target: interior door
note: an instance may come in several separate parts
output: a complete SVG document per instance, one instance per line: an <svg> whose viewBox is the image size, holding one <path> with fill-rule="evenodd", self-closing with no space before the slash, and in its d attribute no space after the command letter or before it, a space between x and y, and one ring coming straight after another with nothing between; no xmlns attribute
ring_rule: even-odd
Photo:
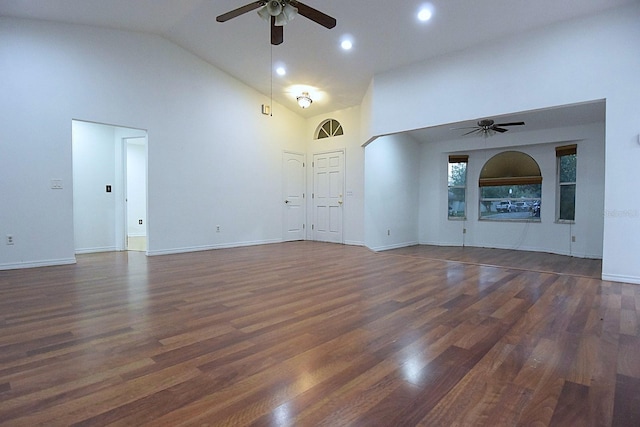
<svg viewBox="0 0 640 427"><path fill-rule="evenodd" d="M313 200L314 218L313 232L314 240L337 243L343 243L343 218L344 184L344 151L314 154L313 166L314 174L314 189Z"/></svg>
<svg viewBox="0 0 640 427"><path fill-rule="evenodd" d="M305 202L305 168L304 155L299 153L283 152L283 219L283 241L305 240L305 219L306 215Z"/></svg>

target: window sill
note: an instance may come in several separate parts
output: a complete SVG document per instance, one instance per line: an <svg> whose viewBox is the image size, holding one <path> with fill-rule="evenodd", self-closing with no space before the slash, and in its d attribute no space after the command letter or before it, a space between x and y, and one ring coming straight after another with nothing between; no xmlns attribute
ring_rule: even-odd
<svg viewBox="0 0 640 427"><path fill-rule="evenodd" d="M554 222L557 224L571 224L569 225L575 224L575 220L563 220L559 219Z"/></svg>
<svg viewBox="0 0 640 427"><path fill-rule="evenodd" d="M512 219L504 218L497 219L479 218L478 221L481 222L494 222L498 223L498 222L521 223L541 223L541 219L539 217L537 218L516 218Z"/></svg>

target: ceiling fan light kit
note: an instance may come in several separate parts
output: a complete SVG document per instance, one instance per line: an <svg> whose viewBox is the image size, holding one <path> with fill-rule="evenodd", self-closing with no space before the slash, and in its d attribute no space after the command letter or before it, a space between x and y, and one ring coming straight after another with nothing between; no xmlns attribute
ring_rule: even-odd
<svg viewBox="0 0 640 427"><path fill-rule="evenodd" d="M454 128L451 130L466 129L473 129L461 135L464 136L472 134L481 135L485 137L485 138L496 134L497 133L504 133L508 131L505 127L514 126L521 126L526 124L524 122L520 122L500 123L496 124L493 119L482 119L477 122L477 126L469 127Z"/></svg>
<svg viewBox="0 0 640 427"><path fill-rule="evenodd" d="M322 12L296 0L258 0L223 14L216 17L216 22L225 22L246 13L260 8L258 15L263 19L271 22L271 44L278 45L283 42L282 27L292 20L299 14L329 29L334 28L337 23L336 19Z"/></svg>
<svg viewBox="0 0 640 427"><path fill-rule="evenodd" d="M337 23L336 19L307 5L296 0L258 0L245 5L216 17L216 22L225 22L239 16L254 10L259 9L257 13L264 20L270 22L271 34L271 44L276 46L284 42L283 30L283 26L292 20L299 14L316 23L328 29L334 28ZM298 105L304 109L308 108L313 102L308 92L303 92L300 96L296 97ZM263 105L263 114L271 114L270 111L266 113Z"/></svg>
<svg viewBox="0 0 640 427"><path fill-rule="evenodd" d="M269 22L272 16L275 17L275 26L283 26L295 18L299 10L287 2L275 0L271 0L257 12L262 19Z"/></svg>

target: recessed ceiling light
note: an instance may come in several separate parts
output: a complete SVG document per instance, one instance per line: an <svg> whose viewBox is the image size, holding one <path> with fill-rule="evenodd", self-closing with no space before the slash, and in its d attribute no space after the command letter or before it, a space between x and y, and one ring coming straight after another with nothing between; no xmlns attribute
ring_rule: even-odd
<svg viewBox="0 0 640 427"><path fill-rule="evenodd" d="M341 48L344 50L348 50L352 49L353 45L352 41L346 39L341 42Z"/></svg>
<svg viewBox="0 0 640 427"><path fill-rule="evenodd" d="M282 76L286 75L286 69L282 66L278 66L276 69L276 73L280 76Z"/></svg>
<svg viewBox="0 0 640 427"><path fill-rule="evenodd" d="M426 6L422 8L419 11L417 16L420 21L425 22L430 20L432 16L432 9Z"/></svg>

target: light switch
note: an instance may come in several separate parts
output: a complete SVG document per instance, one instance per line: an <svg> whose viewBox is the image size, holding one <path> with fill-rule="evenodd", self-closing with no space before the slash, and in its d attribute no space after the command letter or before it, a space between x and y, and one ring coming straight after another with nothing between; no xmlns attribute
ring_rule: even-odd
<svg viewBox="0 0 640 427"><path fill-rule="evenodd" d="M112 186L110 185L106 185L106 191L107 193L111 193L112 191Z"/></svg>

